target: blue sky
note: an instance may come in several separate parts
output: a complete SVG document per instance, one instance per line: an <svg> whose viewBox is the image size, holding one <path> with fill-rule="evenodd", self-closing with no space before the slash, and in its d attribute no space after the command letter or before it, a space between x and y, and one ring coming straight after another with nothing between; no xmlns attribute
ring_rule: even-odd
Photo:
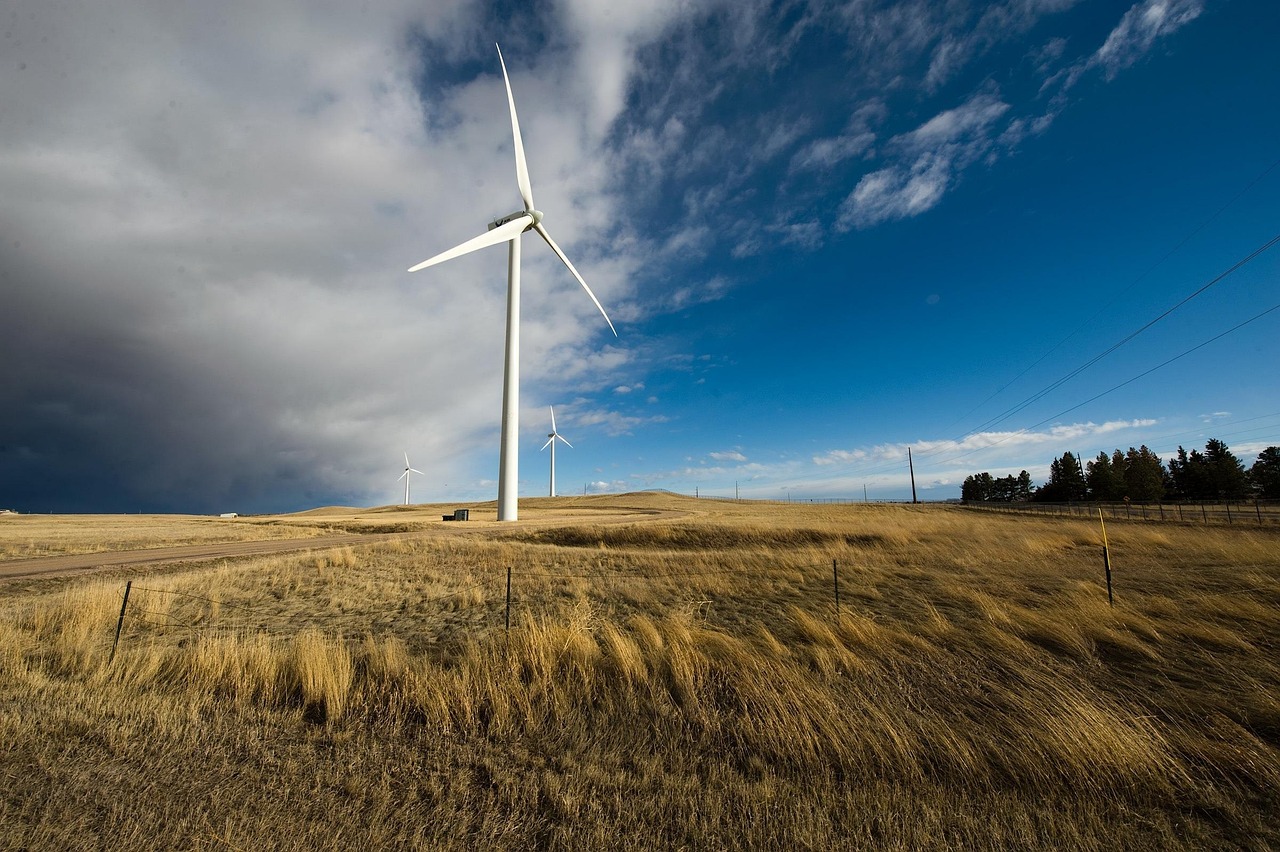
<svg viewBox="0 0 1280 852"><path fill-rule="evenodd" d="M922 499L956 498L965 475L1027 471L1040 483L1052 458L1146 444L1162 456L1221 437L1246 462L1280 438L1277 377L1280 247L1268 248L1078 375L1058 383L1280 235L1280 9L1245 0L773 3L667 2L622 9L594 0L539 5L387 2L368 10L272 0L251 5L29 4L0 21L0 285L5 304L0 342L0 506L29 511L286 511L327 504L398 503L404 452L415 466L414 500L468 503L496 497L507 252L496 246L410 276L408 266L479 233L490 219L520 208L496 41L507 59L535 193L549 228L610 313L618 338L544 244L525 238L522 319L521 496L546 493L548 405L572 446L556 453L561 494L659 488L724 497L909 499L906 447L912 447Z"/></svg>

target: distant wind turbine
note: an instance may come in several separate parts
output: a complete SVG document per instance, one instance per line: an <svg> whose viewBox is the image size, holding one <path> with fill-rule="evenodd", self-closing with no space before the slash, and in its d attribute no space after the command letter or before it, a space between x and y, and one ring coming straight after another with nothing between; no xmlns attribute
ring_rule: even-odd
<svg viewBox="0 0 1280 852"><path fill-rule="evenodd" d="M600 303L582 277L542 224L544 214L535 208L511 86L499 47L498 52L505 83L513 133L517 184L524 208L490 222L487 232L410 268L408 272L414 272L501 242L508 242L509 246L506 340L498 497L498 517L500 521L517 520L519 382L520 238L526 230L535 230L575 277L604 317L616 337L617 333Z"/></svg>
<svg viewBox="0 0 1280 852"><path fill-rule="evenodd" d="M423 472L411 467L406 451L405 456L405 467L404 471L399 479L403 479L405 483L405 490L404 505L410 505L410 473L416 473L423 476Z"/></svg>
<svg viewBox="0 0 1280 852"><path fill-rule="evenodd" d="M550 459L550 478L549 497L556 497L555 472L555 441L558 440L571 448L573 447L564 437L560 435L556 429L554 414L554 408L551 406L551 414L552 430L548 436L548 440L541 449L545 451L549 445L551 450Z"/></svg>

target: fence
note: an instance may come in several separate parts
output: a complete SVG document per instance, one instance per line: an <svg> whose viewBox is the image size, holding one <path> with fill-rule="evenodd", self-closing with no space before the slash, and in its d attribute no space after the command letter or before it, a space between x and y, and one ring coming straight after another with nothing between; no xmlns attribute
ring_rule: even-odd
<svg viewBox="0 0 1280 852"><path fill-rule="evenodd" d="M969 509L1060 517L1097 518L1100 510L1107 519L1120 520L1212 525L1280 526L1280 501L1268 500L1249 501L1222 501L1137 503L1133 502L1013 503L967 502L962 505Z"/></svg>
<svg viewBox="0 0 1280 852"><path fill-rule="evenodd" d="M297 624L281 623L278 615L263 608L175 590L136 585L130 579L121 593L121 605L109 659L113 660L121 643L147 634L189 639L201 636L267 633L296 634ZM481 611L480 629L511 628L513 613L537 604L540 597L529 592L529 586L548 581L554 584L586 579L607 586L612 580L631 583L638 579L679 584L697 578L740 576L742 568L713 569L648 576L627 573L613 576L600 572L587 573L505 569L504 575L495 575L484 582L436 595L426 595L416 598L415 605L441 603L454 599L458 609L474 608ZM829 564L789 566L784 570L806 574L804 597L817 603L829 602L838 621L841 611L841 569L837 559ZM390 627L400 609L368 613L367 633L381 623ZM690 605L706 621L712 600L690 601ZM562 599L562 593L548 588L543 595L546 600ZM175 611L171 603L176 598L189 605L187 611Z"/></svg>

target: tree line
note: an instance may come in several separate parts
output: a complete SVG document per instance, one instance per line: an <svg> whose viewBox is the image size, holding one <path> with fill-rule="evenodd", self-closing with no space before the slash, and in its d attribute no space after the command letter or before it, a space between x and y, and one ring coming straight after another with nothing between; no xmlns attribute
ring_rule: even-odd
<svg viewBox="0 0 1280 852"><path fill-rule="evenodd" d="M988 471L966 477L960 495L965 502L1060 502L1089 501L1108 502L1128 500L1138 502L1219 500L1238 500L1258 497L1280 499L1280 447L1267 447L1248 470L1222 440L1210 439L1202 452L1194 449L1188 453L1182 446L1167 464L1145 446L1101 454L1082 465L1078 456L1068 452L1051 462L1049 480L1039 487L1033 487L1029 473L1024 470L1017 476L993 477Z"/></svg>

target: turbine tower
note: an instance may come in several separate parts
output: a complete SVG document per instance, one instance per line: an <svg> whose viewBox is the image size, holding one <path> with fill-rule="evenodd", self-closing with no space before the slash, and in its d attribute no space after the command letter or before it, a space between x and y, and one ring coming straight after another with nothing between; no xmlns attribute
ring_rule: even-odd
<svg viewBox="0 0 1280 852"><path fill-rule="evenodd" d="M552 431L548 436L548 440L541 449L545 451L549 445L551 450L550 459L550 478L549 497L556 497L555 474L555 441L558 440L571 448L573 447L567 440L557 432L555 423L553 406L551 412Z"/></svg>
<svg viewBox="0 0 1280 852"><path fill-rule="evenodd" d="M404 506L410 505L410 473L416 473L423 476L423 472L411 467L406 451L405 456L405 467L404 471L399 479L403 479L405 483L405 489Z"/></svg>
<svg viewBox="0 0 1280 852"><path fill-rule="evenodd" d="M520 263L521 235L528 230L536 231L571 272L603 315L616 337L617 333L602 306L582 277L542 224L544 214L535 207L510 81L499 47L498 52L504 78L513 134L517 185L524 207L519 210L501 217L489 223L487 232L412 267L410 273L501 242L509 243L506 337L498 499L498 521L517 520L518 462Z"/></svg>

